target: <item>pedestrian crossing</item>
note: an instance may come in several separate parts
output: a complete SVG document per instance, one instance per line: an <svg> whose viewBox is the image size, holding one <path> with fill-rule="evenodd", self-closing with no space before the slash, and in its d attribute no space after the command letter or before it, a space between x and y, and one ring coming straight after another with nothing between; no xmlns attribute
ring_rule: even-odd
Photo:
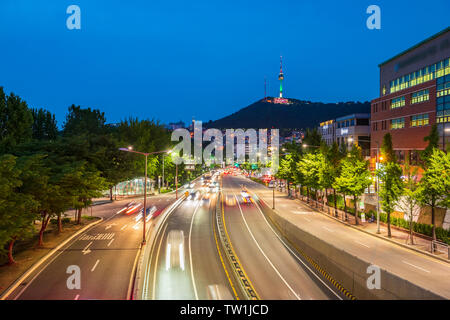
<svg viewBox="0 0 450 320"><path fill-rule="evenodd" d="M98 233L94 235L85 234L78 240L86 240L90 241L101 240L110 240L114 238L115 233Z"/></svg>

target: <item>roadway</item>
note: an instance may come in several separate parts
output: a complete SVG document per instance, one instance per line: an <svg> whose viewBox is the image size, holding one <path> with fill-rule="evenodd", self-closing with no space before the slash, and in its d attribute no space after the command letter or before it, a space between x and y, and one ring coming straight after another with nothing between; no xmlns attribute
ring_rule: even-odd
<svg viewBox="0 0 450 320"><path fill-rule="evenodd" d="M377 266L432 292L450 299L450 264L399 246L392 243L356 230L315 211L299 201L290 199L285 194L275 191L275 208L280 215L309 233L342 249L349 253ZM241 176L233 177L238 185L243 185L252 193L257 195L268 207L272 207L273 190Z"/></svg>
<svg viewBox="0 0 450 320"><path fill-rule="evenodd" d="M142 219L136 221L137 213L130 215L126 215L122 212L118 213L124 206L132 200L121 200L115 202L94 207L95 215L103 217L103 221L77 236L54 254L41 266L34 271L16 287L6 299L35 300L53 300L62 299L66 300L111 299L129 299L128 294L130 287L130 280L136 258L142 239ZM174 193L157 196L147 197L148 207L156 206L157 210L162 210L176 199ZM81 273L81 289L68 289L67 280L72 274L67 273L67 268L74 265L79 266ZM147 228L151 228L152 220L147 224ZM141 198L135 202L143 202Z"/></svg>
<svg viewBox="0 0 450 320"><path fill-rule="evenodd" d="M285 300L306 300L343 299L343 296L317 274L312 269L284 240L274 229L266 219L256 202L245 203L241 194L242 189L241 184L242 180L237 177L229 176L223 176L223 193L225 200L225 222L232 244L241 263L259 297L264 300L268 299ZM230 200L233 196L235 201Z"/></svg>
<svg viewBox="0 0 450 320"><path fill-rule="evenodd" d="M160 231L155 240L151 255L146 263L143 291L143 299L172 300L186 299L191 300L204 300L217 298L216 294L232 299L235 297L231 284L218 253L218 245L214 233L214 215L217 198L217 193L209 193L208 195L202 194L199 199L184 200L170 215L160 227ZM168 251L168 234L175 232L183 231L183 266L178 264L173 266L169 263L170 255ZM201 190L201 183L197 182L194 190Z"/></svg>

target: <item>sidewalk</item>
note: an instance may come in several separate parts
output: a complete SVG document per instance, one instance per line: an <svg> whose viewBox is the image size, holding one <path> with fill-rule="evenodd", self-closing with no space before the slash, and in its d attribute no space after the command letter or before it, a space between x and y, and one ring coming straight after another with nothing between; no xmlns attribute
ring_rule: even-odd
<svg viewBox="0 0 450 320"><path fill-rule="evenodd" d="M288 196L286 191L276 191L276 198L294 199L314 210L340 221L340 222L362 231L398 244L408 248L430 256L439 258L447 262L450 262L449 255L450 255L449 248L446 244L438 244L434 253L431 252L431 238L427 236L413 232L413 245L410 244L409 231L395 226L391 225L391 237L389 238L387 234L387 224L383 222L380 222L380 234L377 233L377 229L376 214L373 222L368 222L370 216L366 215L366 222L362 222L360 218L358 218L358 225L355 225L355 216L349 213L345 214L344 211L337 209L337 214L336 216L334 207L330 207L325 204L310 199L308 204L307 201L307 197L302 195Z"/></svg>

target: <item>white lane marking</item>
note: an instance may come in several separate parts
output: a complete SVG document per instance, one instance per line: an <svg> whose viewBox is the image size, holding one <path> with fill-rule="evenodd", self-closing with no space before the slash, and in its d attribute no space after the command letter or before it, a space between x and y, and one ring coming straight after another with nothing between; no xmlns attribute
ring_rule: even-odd
<svg viewBox="0 0 450 320"><path fill-rule="evenodd" d="M83 255L90 253L91 251L92 250L88 249L93 242L91 241L82 251Z"/></svg>
<svg viewBox="0 0 450 320"><path fill-rule="evenodd" d="M194 219L199 207L201 202L199 200L197 207L196 207L192 216L189 233L189 244L188 242L189 248L190 267L192 283L193 283L194 292L196 300L199 300L196 286L195 281L193 270L192 256L191 243L191 238L192 230Z"/></svg>
<svg viewBox="0 0 450 320"><path fill-rule="evenodd" d="M152 300L155 300L156 292L156 272L158 268L158 262L160 251L161 246L164 236L165 232L167 228L168 224L165 224L165 225L162 231L160 241L156 255L156 259L155 264L153 279L152 296ZM150 262L149 264L148 262L146 276L149 271L151 264L151 258L153 257L150 257ZM143 292L145 293L148 291L146 290ZM145 283L146 283L145 279L144 282Z"/></svg>
<svg viewBox="0 0 450 320"><path fill-rule="evenodd" d="M247 223L237 197L232 190L238 204L239 210L240 208L241 215L248 230L250 235L254 241L259 250L277 274L288 288L294 295L298 300L301 300L301 298L292 288L283 277L264 252L256 240Z"/></svg>
<svg viewBox="0 0 450 320"><path fill-rule="evenodd" d="M112 243L114 240L115 239L111 239L111 241L107 244L108 248Z"/></svg>
<svg viewBox="0 0 450 320"><path fill-rule="evenodd" d="M358 241L354 241L357 243L365 247L369 248L371 247Z"/></svg>
<svg viewBox="0 0 450 320"><path fill-rule="evenodd" d="M270 225L260 207L257 203L256 206L266 223L275 235L292 254L296 257L298 261L302 263L318 280L334 294L338 299L343 300L340 296L325 283L308 265L304 263L302 259L297 255L297 253L292 250L285 242L275 231L271 225ZM310 221L310 220L305 217L304 218L306 219Z"/></svg>
<svg viewBox="0 0 450 320"><path fill-rule="evenodd" d="M113 226L118 225L115 223L111 223L113 224L108 224L105 228L105 230L107 230Z"/></svg>
<svg viewBox="0 0 450 320"><path fill-rule="evenodd" d="M308 218L304 217L303 218L309 222L310 222L312 221Z"/></svg>
<svg viewBox="0 0 450 320"><path fill-rule="evenodd" d="M404 260L402 260L402 262L416 268L425 272L429 273L431 272L425 269L410 263Z"/></svg>
<svg viewBox="0 0 450 320"><path fill-rule="evenodd" d="M78 300L80 295L78 294L77 294L74 299L74 300Z"/></svg>
<svg viewBox="0 0 450 320"><path fill-rule="evenodd" d="M125 224L120 230L124 230L127 226L129 224Z"/></svg>
<svg viewBox="0 0 450 320"><path fill-rule="evenodd" d="M98 259L95 264L91 270L92 273L96 268L100 261L99 259Z"/></svg>
<svg viewBox="0 0 450 320"><path fill-rule="evenodd" d="M334 232L334 231L324 226L322 226L322 228L332 233Z"/></svg>
<svg viewBox="0 0 450 320"><path fill-rule="evenodd" d="M311 212L307 211L292 211L293 214L303 215L307 214L311 214Z"/></svg>

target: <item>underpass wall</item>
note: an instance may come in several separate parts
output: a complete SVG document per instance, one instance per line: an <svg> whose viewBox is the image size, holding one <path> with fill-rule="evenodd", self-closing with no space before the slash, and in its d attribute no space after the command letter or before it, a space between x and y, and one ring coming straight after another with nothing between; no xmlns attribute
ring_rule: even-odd
<svg viewBox="0 0 450 320"><path fill-rule="evenodd" d="M367 280L371 273L367 273L367 268L372 264L316 237L285 219L269 208L264 203L260 203L264 213L272 222L289 242L299 251L311 259L342 286L358 299L445 299L437 295L389 272L380 268L381 289L369 289L367 286Z"/></svg>

